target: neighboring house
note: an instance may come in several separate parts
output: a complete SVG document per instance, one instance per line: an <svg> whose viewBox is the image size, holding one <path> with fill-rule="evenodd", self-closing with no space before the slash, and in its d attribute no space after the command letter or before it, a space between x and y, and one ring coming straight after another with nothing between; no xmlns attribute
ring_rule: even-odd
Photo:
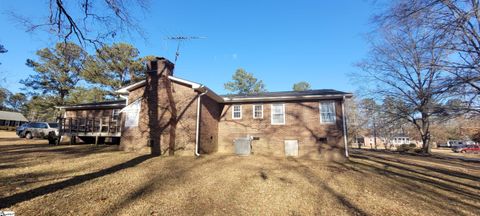
<svg viewBox="0 0 480 216"><path fill-rule="evenodd" d="M403 144L410 144L412 143L417 145L417 147L421 147L421 142L416 140L410 139L409 135L403 134L396 134L390 138L380 137L376 137L376 147L379 148L385 148L385 145L387 145L387 148L395 148ZM354 146L358 147L359 145L364 147L371 148L375 148L375 138L372 136L358 136L354 141Z"/></svg>
<svg viewBox="0 0 480 216"><path fill-rule="evenodd" d="M28 122L27 118L24 117L22 113L16 112L4 111L0 111L0 126L6 126L15 127L27 122Z"/></svg>
<svg viewBox="0 0 480 216"><path fill-rule="evenodd" d="M393 136L391 140L391 144L396 145L408 144L412 143L410 141L410 137L408 135L404 134L397 134Z"/></svg>
<svg viewBox="0 0 480 216"><path fill-rule="evenodd" d="M234 140L241 138L250 138L252 154L283 156L287 155L330 160L343 159L347 153L346 144L346 130L344 116L344 100L352 94L329 89L294 92L272 92L249 95L218 95L206 86L173 76L173 63L163 58L158 58L148 64L148 71L146 80L124 87L116 92L127 98L127 106L121 110L123 117L120 148L127 151L150 152L165 154L175 152L176 155L189 155L207 153L231 154L235 152Z"/></svg>

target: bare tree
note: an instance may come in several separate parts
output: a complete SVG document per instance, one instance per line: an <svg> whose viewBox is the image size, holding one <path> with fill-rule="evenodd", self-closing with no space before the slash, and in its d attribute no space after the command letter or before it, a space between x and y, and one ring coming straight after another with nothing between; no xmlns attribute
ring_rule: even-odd
<svg viewBox="0 0 480 216"><path fill-rule="evenodd" d="M463 88L456 88L458 97L463 99L464 108L460 111L472 111L480 113L480 100L478 96L480 93L480 5L479 0L401 0L391 8L395 8L380 18L395 21L407 20L421 16L429 16L428 25L438 34L448 35L449 39L448 43L445 47L453 53L452 57L442 62L438 62L446 71L450 72L452 76L450 81Z"/></svg>
<svg viewBox="0 0 480 216"><path fill-rule="evenodd" d="M348 136L350 139L350 143L356 143L358 144L358 148L361 148L361 144L358 142L357 138L359 138L363 136L365 131L366 131L368 121L368 117L365 112L363 112L360 102L357 98L353 97L354 98L348 99L346 101L346 116L347 120Z"/></svg>
<svg viewBox="0 0 480 216"><path fill-rule="evenodd" d="M447 75L441 64L448 56L445 34L433 31L425 20L429 20L428 16L423 17L419 16L393 22L378 22L379 28L375 37L371 41L371 50L367 58L357 65L364 71L357 76L364 82L369 84L367 91L377 98L390 98L389 110L383 110L394 119L403 119L413 124L419 133L423 143L422 152L430 153L430 132L431 118L439 114L451 88L445 80Z"/></svg>
<svg viewBox="0 0 480 216"><path fill-rule="evenodd" d="M103 0L99 1L85 0L74 0L70 1L56 0L48 0L47 5L48 13L45 20L38 22L29 16L24 16L14 12L9 14L26 27L26 31L30 32L42 29L54 34L61 40L65 41L71 41L74 37L81 45L92 44L96 47L105 41L116 37L121 33L130 33L135 32L143 35L137 19L132 15L132 11L139 8L145 10L148 4L146 0Z"/></svg>

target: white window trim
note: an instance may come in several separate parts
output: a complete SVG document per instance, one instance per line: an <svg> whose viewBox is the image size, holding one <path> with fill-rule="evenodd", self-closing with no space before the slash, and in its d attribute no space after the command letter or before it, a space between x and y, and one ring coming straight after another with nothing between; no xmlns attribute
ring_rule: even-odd
<svg viewBox="0 0 480 216"><path fill-rule="evenodd" d="M263 104L256 104L252 105L252 115L253 119L263 119L264 115L263 114ZM255 117L255 106L261 106L261 117Z"/></svg>
<svg viewBox="0 0 480 216"><path fill-rule="evenodd" d="M320 123L323 124L332 125L336 123L336 105L335 101L320 101L319 104L319 113ZM333 103L333 107L334 117L333 122L323 122L322 117L322 103Z"/></svg>
<svg viewBox="0 0 480 216"><path fill-rule="evenodd" d="M281 104L283 107L283 123L273 123L273 106L276 105L277 105L281 103L277 103L275 104L271 104L271 111L270 109L271 115L271 125L285 125L286 121L285 116L286 116L286 112L285 105L284 103Z"/></svg>
<svg viewBox="0 0 480 216"><path fill-rule="evenodd" d="M232 105L232 119L233 119L237 120L242 119L242 105ZM239 110L240 114L240 117L236 118L234 115L235 111L234 107L237 106L241 107L240 108L240 112Z"/></svg>

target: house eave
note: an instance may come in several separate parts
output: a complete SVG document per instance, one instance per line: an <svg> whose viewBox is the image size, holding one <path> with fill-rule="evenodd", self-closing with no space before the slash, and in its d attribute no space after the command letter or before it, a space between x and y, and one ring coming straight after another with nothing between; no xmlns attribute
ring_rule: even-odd
<svg viewBox="0 0 480 216"><path fill-rule="evenodd" d="M55 106L55 108L59 109L70 110L74 110L91 109L104 109L117 108L121 108L125 107L125 105L119 104L106 104L104 105L81 105L63 106Z"/></svg>
<svg viewBox="0 0 480 216"><path fill-rule="evenodd" d="M310 95L290 96L286 96L264 97L244 97L240 98L230 97L223 97L224 104L225 103L231 103L250 102L265 102L286 101L294 101L309 100L313 100L317 99L319 100L338 99L342 99L345 97L349 98L352 97L352 94L341 94L337 95Z"/></svg>

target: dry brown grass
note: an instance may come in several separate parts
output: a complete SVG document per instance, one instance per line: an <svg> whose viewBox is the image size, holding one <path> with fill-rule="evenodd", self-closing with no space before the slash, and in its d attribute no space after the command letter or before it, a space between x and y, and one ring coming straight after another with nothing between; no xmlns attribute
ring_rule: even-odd
<svg viewBox="0 0 480 216"><path fill-rule="evenodd" d="M115 150L115 146L78 145L74 146L48 146L44 140L28 141L4 137L0 142L0 209L14 210L19 215L215 215L427 215L480 215L480 197L480 162L457 159L446 159L440 155L425 158L421 157L363 150L353 152L349 163L330 163L308 160L273 158L260 156L242 157L216 155L197 158L187 157L154 158Z"/></svg>

